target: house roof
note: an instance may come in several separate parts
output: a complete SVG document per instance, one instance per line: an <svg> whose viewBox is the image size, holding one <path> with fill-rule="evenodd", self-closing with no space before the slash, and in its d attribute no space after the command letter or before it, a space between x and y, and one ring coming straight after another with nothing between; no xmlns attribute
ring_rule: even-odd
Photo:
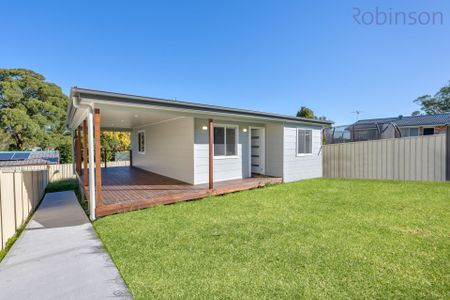
<svg viewBox="0 0 450 300"><path fill-rule="evenodd" d="M159 98L140 96L125 94L75 87L71 88L71 97L78 96L82 98L94 99L101 101L111 101L125 103L145 105L169 108L180 109L184 110L217 113L238 115L272 119L283 121L287 121L328 125L334 122L329 121L301 118L293 116L248 110L212 105ZM69 100L69 115L73 103Z"/></svg>
<svg viewBox="0 0 450 300"><path fill-rule="evenodd" d="M356 125L366 125L378 123L380 124L389 123L395 123L398 127L409 126L427 126L450 125L450 113L443 113L445 114L427 115L413 116L384 118L370 119L360 120L353 124Z"/></svg>
<svg viewBox="0 0 450 300"><path fill-rule="evenodd" d="M59 161L59 151L49 150L44 151L0 151L0 167L20 166L31 165L38 165L57 164Z"/></svg>

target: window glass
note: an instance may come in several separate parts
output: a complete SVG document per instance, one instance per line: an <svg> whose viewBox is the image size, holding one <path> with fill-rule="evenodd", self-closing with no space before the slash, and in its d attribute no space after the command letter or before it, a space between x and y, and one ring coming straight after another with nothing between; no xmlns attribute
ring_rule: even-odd
<svg viewBox="0 0 450 300"><path fill-rule="evenodd" d="M214 155L217 156L221 156L225 155L225 128L223 127L214 127Z"/></svg>
<svg viewBox="0 0 450 300"><path fill-rule="evenodd" d="M233 126L229 126L223 125L225 126L215 126L213 131L214 139L214 156L237 156L237 127Z"/></svg>
<svg viewBox="0 0 450 300"><path fill-rule="evenodd" d="M434 133L434 128L424 128L423 131L423 135L433 135Z"/></svg>
<svg viewBox="0 0 450 300"><path fill-rule="evenodd" d="M417 128L410 128L409 135L410 136L418 136L419 134L419 129Z"/></svg>
<svg viewBox="0 0 450 300"><path fill-rule="evenodd" d="M400 128L401 137L408 137L409 135L409 129L407 128L402 128L401 130Z"/></svg>
<svg viewBox="0 0 450 300"><path fill-rule="evenodd" d="M236 128L226 128L226 155L228 156L232 156L236 155Z"/></svg>
<svg viewBox="0 0 450 300"><path fill-rule="evenodd" d="M305 152L308 153L312 153L312 131L310 130L306 130L305 133Z"/></svg>
<svg viewBox="0 0 450 300"><path fill-rule="evenodd" d="M145 152L145 135L143 131L139 132L138 133L138 152L143 153Z"/></svg>
<svg viewBox="0 0 450 300"><path fill-rule="evenodd" d="M297 129L297 154L311 154L312 152L312 130Z"/></svg>

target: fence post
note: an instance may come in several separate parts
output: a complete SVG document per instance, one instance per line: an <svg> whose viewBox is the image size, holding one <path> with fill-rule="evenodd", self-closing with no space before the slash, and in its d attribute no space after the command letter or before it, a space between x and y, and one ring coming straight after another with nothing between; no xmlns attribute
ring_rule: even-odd
<svg viewBox="0 0 450 300"><path fill-rule="evenodd" d="M107 152L106 148L103 149L104 151L103 150L104 154L104 167L106 170L107 166Z"/></svg>
<svg viewBox="0 0 450 300"><path fill-rule="evenodd" d="M446 173L446 181L450 181L450 125L447 126L446 135Z"/></svg>
<svg viewBox="0 0 450 300"><path fill-rule="evenodd" d="M129 150L129 162L131 168L133 165L132 154L132 150Z"/></svg>

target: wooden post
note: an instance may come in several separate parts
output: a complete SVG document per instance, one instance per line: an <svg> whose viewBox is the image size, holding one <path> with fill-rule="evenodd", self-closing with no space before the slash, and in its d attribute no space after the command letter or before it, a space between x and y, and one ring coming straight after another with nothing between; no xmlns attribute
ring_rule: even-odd
<svg viewBox="0 0 450 300"><path fill-rule="evenodd" d="M100 110L95 108L94 113L94 132L95 154L95 170L96 202L96 206L97 208L103 205L102 189L101 166L101 139L100 132L101 134L100 121Z"/></svg>
<svg viewBox="0 0 450 300"><path fill-rule="evenodd" d="M134 166L133 165L132 150L129 150L129 159L130 167Z"/></svg>
<svg viewBox="0 0 450 300"><path fill-rule="evenodd" d="M76 171L80 177L81 175L81 143L80 132L80 128L78 127L75 131L76 138L75 143L76 153L75 158L76 156Z"/></svg>
<svg viewBox="0 0 450 300"><path fill-rule="evenodd" d="M87 120L84 120L83 123L83 176L84 186L88 186L89 183L88 178L88 153L87 146L88 142L87 133Z"/></svg>
<svg viewBox="0 0 450 300"><path fill-rule="evenodd" d="M214 186L213 166L213 120L211 119L208 120L209 136L209 190L213 190Z"/></svg>
<svg viewBox="0 0 450 300"><path fill-rule="evenodd" d="M107 166L107 152L106 148L103 149L104 151L103 150L104 154L104 167L106 170Z"/></svg>

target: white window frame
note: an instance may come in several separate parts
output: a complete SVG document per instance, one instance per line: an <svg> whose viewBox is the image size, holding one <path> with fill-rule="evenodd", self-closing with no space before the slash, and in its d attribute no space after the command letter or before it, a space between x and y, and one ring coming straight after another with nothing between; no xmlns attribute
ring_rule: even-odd
<svg viewBox="0 0 450 300"><path fill-rule="evenodd" d="M146 134L145 130L141 130L137 131L137 147L138 145L137 149L139 154L145 154L146 152ZM140 151L140 140L139 135L142 134L143 134L144 140L144 145L143 143L144 151Z"/></svg>
<svg viewBox="0 0 450 300"><path fill-rule="evenodd" d="M417 136L420 136L420 127L414 126L406 126L404 127L399 127L400 131L403 130L407 130L408 134L407 136L403 136L402 134L402 137L416 137L416 136L411 136L410 131L411 133L411 129L417 129L418 133L418 135Z"/></svg>
<svg viewBox="0 0 450 300"><path fill-rule="evenodd" d="M239 127L238 125L228 124L219 124L213 123L213 130L217 127L224 128L224 135L225 155L216 155L215 153L214 140L214 132L213 135L213 158L216 159L232 159L239 158L239 146L238 148L239 140ZM235 151L236 155L226 155L226 129L229 128L234 128L235 130Z"/></svg>
<svg viewBox="0 0 450 300"><path fill-rule="evenodd" d="M296 151L296 155L297 157L306 156L311 156L313 153L313 130L308 128L296 128L296 147L295 145ZM311 153L299 153L298 140L299 136L299 132L300 130L307 131L311 131Z"/></svg>

